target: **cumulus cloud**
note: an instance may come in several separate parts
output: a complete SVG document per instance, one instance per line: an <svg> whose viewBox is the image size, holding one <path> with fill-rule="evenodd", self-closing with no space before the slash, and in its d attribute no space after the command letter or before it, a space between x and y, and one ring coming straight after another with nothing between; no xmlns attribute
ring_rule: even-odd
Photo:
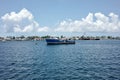
<svg viewBox="0 0 120 80"><path fill-rule="evenodd" d="M65 20L59 23L57 29L56 27L55 31L64 32L120 32L120 23L119 16L113 13L111 13L107 16L99 12L100 13L96 13L92 14L94 13L89 13L87 17L85 18L80 19L82 20L73 20L75 21L69 20Z"/></svg>
<svg viewBox="0 0 120 80"><path fill-rule="evenodd" d="M0 25L0 29L4 32L9 32L7 33L12 32L48 32L50 31L55 32L53 31L58 32L120 32L120 23L119 16L114 13L111 13L108 15L107 16L102 13L98 12L100 13L89 13L86 17L79 20L73 20L71 19L62 21L57 25L58 26L53 28L55 29L51 29L46 26L42 27L34 20L34 17L31 12L24 8L19 12L14 12L8 13L2 16L0 20L1 20L0 23L1 24L3 25L1 27Z"/></svg>
<svg viewBox="0 0 120 80"><path fill-rule="evenodd" d="M2 23L3 24L2 29L6 32L45 32L49 30L49 28L47 27L40 27L38 23L34 20L34 17L31 12L30 12L26 9L24 8L19 12L18 13L14 12L8 13L1 17Z"/></svg>

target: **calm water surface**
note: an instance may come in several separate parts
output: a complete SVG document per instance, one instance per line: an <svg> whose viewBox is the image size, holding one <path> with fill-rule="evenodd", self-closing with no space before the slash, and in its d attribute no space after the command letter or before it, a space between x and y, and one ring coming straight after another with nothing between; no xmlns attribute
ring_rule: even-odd
<svg viewBox="0 0 120 80"><path fill-rule="evenodd" d="M116 40L102 40L94 41L90 40L86 41L82 40L80 41L76 41L76 44L74 45L46 45L46 42L44 41L16 41L0 42L0 80L120 80L120 41Z"/></svg>

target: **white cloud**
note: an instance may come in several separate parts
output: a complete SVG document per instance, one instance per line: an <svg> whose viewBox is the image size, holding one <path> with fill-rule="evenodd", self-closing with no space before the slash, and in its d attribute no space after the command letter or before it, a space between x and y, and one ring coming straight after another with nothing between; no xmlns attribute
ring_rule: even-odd
<svg viewBox="0 0 120 80"><path fill-rule="evenodd" d="M38 23L34 20L34 17L31 12L30 12L26 9L24 8L19 12L18 13L14 12L8 13L1 17L2 23L3 24L2 28L3 28L5 32L44 32L49 30L48 27L40 27Z"/></svg>
<svg viewBox="0 0 120 80"><path fill-rule="evenodd" d="M26 9L25 8L23 9L19 12L18 13L14 12L8 13L1 17L0 22L0 24L4 24L1 26L0 27L1 31L6 32L55 32L53 31L58 32L120 32L120 23L119 16L113 13L111 13L108 15L107 16L99 12L100 13L89 13L86 17L79 20L71 20L73 19L61 21L57 26L58 27L54 27L54 29L51 29L45 26L44 27L40 27L40 26L34 19L34 17L31 12L30 12Z"/></svg>
<svg viewBox="0 0 120 80"><path fill-rule="evenodd" d="M47 27L42 27L44 28L40 28L39 27L38 32L44 31L45 32L49 31L49 28Z"/></svg>
<svg viewBox="0 0 120 80"><path fill-rule="evenodd" d="M120 32L120 23L119 16L113 13L111 13L107 16L105 16L105 15L101 13L97 13L93 14L94 13L89 13L87 17L86 18L82 18L82 20L77 20L71 21L73 20L69 21L70 20L63 21L59 23L57 29L56 27L55 31L66 32Z"/></svg>

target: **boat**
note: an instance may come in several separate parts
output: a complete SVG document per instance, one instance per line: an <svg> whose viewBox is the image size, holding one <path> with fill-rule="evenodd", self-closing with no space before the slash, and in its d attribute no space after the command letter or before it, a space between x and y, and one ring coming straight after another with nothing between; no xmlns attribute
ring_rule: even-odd
<svg viewBox="0 0 120 80"><path fill-rule="evenodd" d="M47 44L49 45L53 45L56 44L54 45L59 44L75 44L75 41L73 40L67 40L55 39L46 39Z"/></svg>

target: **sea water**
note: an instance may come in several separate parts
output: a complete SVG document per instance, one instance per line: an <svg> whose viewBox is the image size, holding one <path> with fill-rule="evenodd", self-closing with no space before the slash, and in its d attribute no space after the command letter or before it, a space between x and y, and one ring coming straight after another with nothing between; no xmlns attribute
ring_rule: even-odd
<svg viewBox="0 0 120 80"><path fill-rule="evenodd" d="M0 42L0 80L120 80L120 41L118 40L80 40L76 41L76 44L60 45L47 45L45 41L10 41Z"/></svg>

